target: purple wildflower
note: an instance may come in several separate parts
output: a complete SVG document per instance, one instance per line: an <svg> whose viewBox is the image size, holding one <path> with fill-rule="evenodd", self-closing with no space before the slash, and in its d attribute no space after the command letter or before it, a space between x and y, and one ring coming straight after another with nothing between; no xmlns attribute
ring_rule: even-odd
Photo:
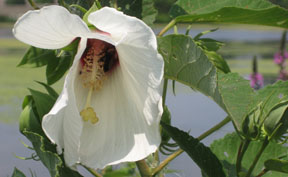
<svg viewBox="0 0 288 177"><path fill-rule="evenodd" d="M254 73L249 76L250 82L250 86L253 88L257 89L261 88L264 84L264 80L262 75L259 73Z"/></svg>
<svg viewBox="0 0 288 177"><path fill-rule="evenodd" d="M284 60L288 58L288 53L287 51L284 52L284 56L280 54L282 53L280 52L275 53L274 58L274 63L278 64L282 64L284 61Z"/></svg>

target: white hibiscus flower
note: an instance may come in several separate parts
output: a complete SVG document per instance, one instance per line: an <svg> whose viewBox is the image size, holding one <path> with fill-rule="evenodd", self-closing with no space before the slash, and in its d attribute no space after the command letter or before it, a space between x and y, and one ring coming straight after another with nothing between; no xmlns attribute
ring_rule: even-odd
<svg viewBox="0 0 288 177"><path fill-rule="evenodd" d="M13 33L18 40L39 48L50 49L59 49L68 45L77 38L81 38L73 64L66 77L64 87L61 94L50 112L43 117L42 126L45 133L52 142L57 144L57 149L60 154L64 148L64 157L67 165L72 167L79 163L91 168L103 168L108 165L118 164L122 162L135 161L142 159L155 152L161 140L159 130L159 122L162 114L161 95L161 83L163 76L163 59L157 51L157 42L153 31L139 19L128 16L112 8L105 7L89 15L88 21L95 26L97 30L90 30L84 22L78 16L71 14L64 8L60 6L48 6L39 10L29 11L20 18L14 26Z"/></svg>

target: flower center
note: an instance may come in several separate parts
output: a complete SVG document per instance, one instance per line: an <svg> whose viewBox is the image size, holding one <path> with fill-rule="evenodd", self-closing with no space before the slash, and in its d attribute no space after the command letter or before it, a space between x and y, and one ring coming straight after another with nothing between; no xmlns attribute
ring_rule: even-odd
<svg viewBox="0 0 288 177"><path fill-rule="evenodd" d="M94 39L88 39L86 49L83 54L80 60L81 66L79 74L81 77L82 82L84 87L89 89L87 98L86 103L84 109L80 113L82 118L85 122L90 120L92 124L97 123L99 119L96 114L94 110L91 106L91 99L93 91L97 91L101 89L104 81L107 79L107 75L119 64L118 55L116 50L114 46L110 44L100 40Z"/></svg>

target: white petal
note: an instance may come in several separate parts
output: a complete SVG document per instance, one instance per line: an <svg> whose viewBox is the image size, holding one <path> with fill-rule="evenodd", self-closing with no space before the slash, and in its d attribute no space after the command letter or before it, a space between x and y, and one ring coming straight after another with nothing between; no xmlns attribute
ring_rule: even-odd
<svg viewBox="0 0 288 177"><path fill-rule="evenodd" d="M74 83L78 70L79 59L84 51L86 47L86 39L81 39L79 48L73 64L67 75L65 79L64 87L62 92L55 104L49 113L45 115L42 122L42 126L44 131L47 136L52 142L57 144L57 149L59 154L64 147L64 155L65 161L68 166L72 166L79 162L79 154L80 138L82 131L83 124L79 112L75 98Z"/></svg>
<svg viewBox="0 0 288 177"><path fill-rule="evenodd" d="M162 57L158 54L156 49L153 50L132 48L123 44L117 47L118 54L120 58L120 65L109 75L108 79L104 81L103 88L99 91L93 94L92 104L99 119L99 121L95 126L90 123L84 123L83 132L81 136L80 159L81 163L93 168L103 168L108 165L118 164L120 162L135 161L142 159L155 152L161 140L159 132L159 122L162 114L161 95L162 88L160 87L163 75L163 62ZM88 92L80 85L75 85L76 100L82 100Z"/></svg>
<svg viewBox="0 0 288 177"><path fill-rule="evenodd" d="M90 32L87 26L77 15L71 14L64 8L60 6L53 5L44 7L39 10L28 11L28 12L18 19L14 27L13 32L15 37L19 40L23 42L39 48L54 49L62 48L66 46L73 41L76 37L80 37Z"/></svg>
<svg viewBox="0 0 288 177"><path fill-rule="evenodd" d="M157 45L156 38L151 28L147 26L144 22L134 17L128 16L117 10L113 8L105 7L89 15L88 20L89 22L102 31L110 33L115 42L120 43L124 43L128 45L141 47L151 45L155 49Z"/></svg>

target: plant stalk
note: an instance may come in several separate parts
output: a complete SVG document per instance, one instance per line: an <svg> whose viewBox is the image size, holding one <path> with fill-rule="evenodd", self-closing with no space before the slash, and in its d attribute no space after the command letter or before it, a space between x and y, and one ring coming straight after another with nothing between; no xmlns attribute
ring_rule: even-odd
<svg viewBox="0 0 288 177"><path fill-rule="evenodd" d="M37 10L38 9L40 9L33 0L28 0L28 1L31 6L32 7Z"/></svg>
<svg viewBox="0 0 288 177"><path fill-rule="evenodd" d="M167 93L168 81L168 79L166 78L164 78L163 90L162 97L162 106L164 109L165 105Z"/></svg>
<svg viewBox="0 0 288 177"><path fill-rule="evenodd" d="M255 177L261 177L266 174L269 170L265 168Z"/></svg>
<svg viewBox="0 0 288 177"><path fill-rule="evenodd" d="M152 177L151 171L146 162L145 159L141 159L143 160L136 161L137 169L138 167L141 177Z"/></svg>
<svg viewBox="0 0 288 177"><path fill-rule="evenodd" d="M180 149L178 150L169 156L164 160L160 163L160 165L153 170L152 175L154 176L158 174L163 168L167 166L169 162L170 162L185 151L181 150L183 149ZM204 139L213 133L218 130L231 121L230 117L228 116L223 120L207 131L200 135L197 139L200 141Z"/></svg>
<svg viewBox="0 0 288 177"><path fill-rule="evenodd" d="M158 36L162 36L171 28L176 24L176 20L174 18L171 22L170 20L170 23L165 26L160 32L158 35Z"/></svg>
<svg viewBox="0 0 288 177"><path fill-rule="evenodd" d="M239 173L241 172L242 166L242 160L247 149L250 143L250 140L245 140L241 142L238 152L236 163L236 171L237 177L239 177Z"/></svg>
<svg viewBox="0 0 288 177"><path fill-rule="evenodd" d="M254 160L247 173L245 177L250 177L260 157L269 143L268 137L266 137L261 147L261 148L254 159Z"/></svg>
<svg viewBox="0 0 288 177"><path fill-rule="evenodd" d="M104 177L102 175L95 170L91 168L85 167L87 166L82 165L86 170L90 172L93 176L98 177Z"/></svg>

